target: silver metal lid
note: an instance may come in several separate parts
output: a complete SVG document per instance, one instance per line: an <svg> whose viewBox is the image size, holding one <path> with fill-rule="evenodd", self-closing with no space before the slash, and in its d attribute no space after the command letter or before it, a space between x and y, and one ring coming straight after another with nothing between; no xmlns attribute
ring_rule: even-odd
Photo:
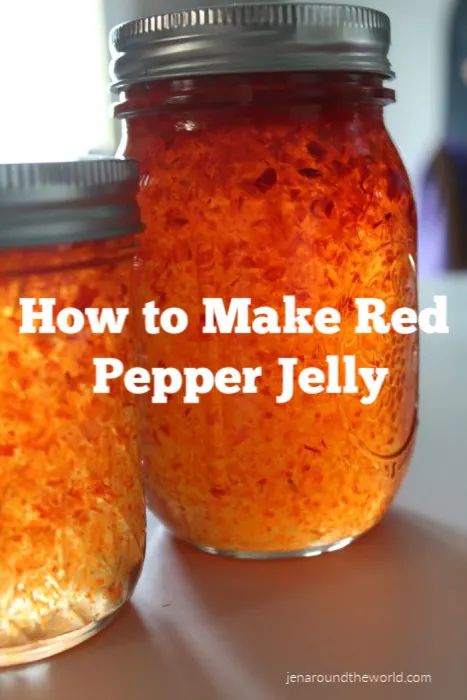
<svg viewBox="0 0 467 700"><path fill-rule="evenodd" d="M138 185L138 167L134 161L119 159L91 159L71 162L24 164L0 164L0 248L28 247L112 238L136 233L142 229L139 210L136 200Z"/></svg>
<svg viewBox="0 0 467 700"><path fill-rule="evenodd" d="M390 21L386 14L370 9L347 5L336 5L289 1L277 3L265 2L241 3L165 13L125 23L115 28L111 33L113 91L119 91L133 84L168 78L221 74L292 71L356 71L373 72L388 78L394 77L388 57L390 42Z"/></svg>

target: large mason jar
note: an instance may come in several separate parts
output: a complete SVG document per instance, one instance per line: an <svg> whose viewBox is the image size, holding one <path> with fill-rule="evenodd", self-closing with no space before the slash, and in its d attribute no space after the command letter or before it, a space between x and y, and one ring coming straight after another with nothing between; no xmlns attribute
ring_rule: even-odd
<svg viewBox="0 0 467 700"><path fill-rule="evenodd" d="M133 361L134 335L129 324L121 333L93 333L88 323L77 333L60 332L57 323L61 313L70 329L85 309L132 307L133 263L141 227L136 201L137 173L134 163L112 160L67 163L0 165L0 666L33 661L72 647L94 634L110 621L132 592L144 558L145 521L134 397L121 386L114 386L112 395L94 394L94 358L115 357L128 364Z"/></svg>
<svg viewBox="0 0 467 700"><path fill-rule="evenodd" d="M282 3L245 3L165 14L124 24L113 31L115 92L121 93L115 116L125 121L121 153L140 161L140 204L146 229L142 244L140 301L187 310L191 323L183 335L141 333L142 354L149 367L262 368L261 390L255 395L223 395L214 390L195 405L186 405L178 393L165 405L145 404L143 435L149 497L153 510L176 535L206 551L244 557L306 556L339 549L376 524L388 508L408 467L417 425L418 334L355 334L356 298L384 300L387 316L400 307L416 308L416 216L409 178L382 119L385 106L394 101L394 92L383 84L393 76L388 58L391 25L386 14L357 7L286 2ZM250 299L254 308L268 306L282 314L285 296L307 309L334 307L342 317L340 334L202 334L206 298ZM298 391L282 406L273 400L281 392L277 358L297 358L297 371L310 366L329 373L328 357L355 357L358 367L389 369L389 375L376 402L363 406L361 385L356 393L321 393L311 396Z"/></svg>

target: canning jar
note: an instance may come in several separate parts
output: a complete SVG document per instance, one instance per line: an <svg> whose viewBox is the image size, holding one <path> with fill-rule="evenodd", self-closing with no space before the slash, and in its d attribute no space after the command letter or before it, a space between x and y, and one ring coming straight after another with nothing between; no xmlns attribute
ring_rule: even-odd
<svg viewBox="0 0 467 700"><path fill-rule="evenodd" d="M388 317L399 307L416 308L416 216L409 178L384 123L383 108L395 98L383 82L393 76L387 56L390 40L390 22L383 13L355 7L302 3L242 4L171 13L125 24L113 30L115 91L121 95L115 116L125 121L121 153L140 161L140 204L146 229L142 242L141 303L155 300L161 308L179 307L187 311L191 323L184 334L141 335L142 353L150 367L262 368L261 388L256 395L223 395L213 390L196 405L186 405L178 394L165 405L145 404L144 447L151 507L176 535L206 551L244 557L306 556L341 548L377 523L390 505L408 465L417 425L418 334L355 334L356 298L384 300ZM286 297L293 296L298 306L314 310L331 306L342 314L340 334L203 334L205 299L250 299L254 308L270 306L281 315ZM362 406L361 395L320 393L312 397L299 392L284 406L273 401L279 390L278 358L296 358L300 369L312 366L327 372L327 357L355 356L358 366L389 369L389 376L376 402Z"/></svg>
<svg viewBox="0 0 467 700"><path fill-rule="evenodd" d="M83 314L86 308L131 307L133 261L141 227L136 201L137 169L134 163L115 160L91 161L73 163L0 165L0 666L26 662L49 656L82 642L103 627L131 594L142 564L145 541L145 518L140 469L135 408L132 395L115 386L111 396L93 394L95 357L115 357L131 363L135 338L130 326L120 334L93 334L88 324L77 335L57 331L57 316L70 306ZM55 300L47 315L33 320L29 312L43 312L42 299ZM51 323L57 332L31 332L30 322L36 330Z"/></svg>

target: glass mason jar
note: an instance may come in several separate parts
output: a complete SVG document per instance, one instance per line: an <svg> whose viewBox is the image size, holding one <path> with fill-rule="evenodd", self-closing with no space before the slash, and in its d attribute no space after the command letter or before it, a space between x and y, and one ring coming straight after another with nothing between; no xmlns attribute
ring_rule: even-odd
<svg viewBox="0 0 467 700"><path fill-rule="evenodd" d="M189 312L190 326L183 335L141 335L142 353L150 367L264 368L258 394L224 396L214 390L196 405L185 405L178 394L163 406L145 404L144 447L150 504L156 513L177 536L208 552L244 557L310 556L343 547L377 523L388 508L408 467L417 425L418 369L418 335L356 335L355 298L378 298L386 302L387 316L400 306L417 307L415 206L407 174L383 121L383 107L394 100L394 93L382 84L393 75L387 58L390 30L389 19L381 13L352 7L286 3L241 5L172 13L126 24L113 31L115 91L122 93L115 115L126 121L121 153L140 161L140 205L146 230L142 241L141 304L154 299L161 308L180 307ZM334 307L341 312L343 330L335 335L202 334L204 298L250 298L254 307L270 306L282 314L285 295L294 295L300 308ZM388 368L391 372L375 404L362 406L361 395L304 394L298 391L285 406L273 402L281 390L277 358L298 358L298 368L317 367L326 373L326 356L355 356L358 366Z"/></svg>
<svg viewBox="0 0 467 700"><path fill-rule="evenodd" d="M126 363L132 361L134 336L130 326L120 334L93 334L87 324L77 335L20 332L24 318L20 299L35 299L34 310L40 311L39 298L55 299L53 317L69 306L77 309L131 306L133 260L141 226L136 202L137 170L134 164L122 161L106 160L74 163L0 166L0 666L32 661L57 653L82 642L103 627L131 594L142 565L145 542L145 517L140 470L135 407L130 394L116 387L110 396L93 394L95 357L117 357Z"/></svg>

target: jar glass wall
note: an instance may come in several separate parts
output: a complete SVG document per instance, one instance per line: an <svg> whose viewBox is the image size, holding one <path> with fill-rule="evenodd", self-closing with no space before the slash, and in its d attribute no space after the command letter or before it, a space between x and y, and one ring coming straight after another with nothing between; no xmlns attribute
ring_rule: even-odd
<svg viewBox="0 0 467 700"><path fill-rule="evenodd" d="M0 249L0 666L32 661L67 649L94 634L109 621L133 591L143 561L145 541L145 518L134 397L118 386L112 389L112 396L93 394L95 357L117 357L130 364L134 357L134 335L130 325L120 334L93 334L87 324L78 334L19 333L22 322L21 299L36 299L55 299L53 318L64 308L132 307L133 260L139 236L129 235L98 240Z"/></svg>

